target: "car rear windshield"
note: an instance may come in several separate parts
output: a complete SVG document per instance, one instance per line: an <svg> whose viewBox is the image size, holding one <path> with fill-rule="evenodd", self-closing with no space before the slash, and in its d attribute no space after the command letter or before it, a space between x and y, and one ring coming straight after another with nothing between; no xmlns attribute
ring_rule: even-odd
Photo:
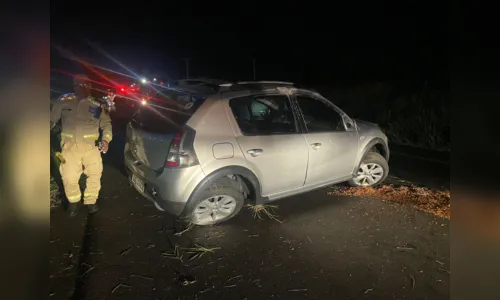
<svg viewBox="0 0 500 300"><path fill-rule="evenodd" d="M144 105L137 110L132 119L132 125L137 128L150 132L161 133L170 131L185 125L202 103L205 97L166 89L152 98Z"/></svg>

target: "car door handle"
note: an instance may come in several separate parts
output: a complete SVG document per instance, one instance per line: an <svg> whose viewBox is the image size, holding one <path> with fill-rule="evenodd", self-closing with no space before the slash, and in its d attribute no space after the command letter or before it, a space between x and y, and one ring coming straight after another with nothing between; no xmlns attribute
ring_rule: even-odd
<svg viewBox="0 0 500 300"><path fill-rule="evenodd" d="M312 143L311 145L314 150L316 150L320 148L322 144L323 143Z"/></svg>
<svg viewBox="0 0 500 300"><path fill-rule="evenodd" d="M251 149L247 150L247 153L251 155L253 157L259 156L263 151L262 149Z"/></svg>

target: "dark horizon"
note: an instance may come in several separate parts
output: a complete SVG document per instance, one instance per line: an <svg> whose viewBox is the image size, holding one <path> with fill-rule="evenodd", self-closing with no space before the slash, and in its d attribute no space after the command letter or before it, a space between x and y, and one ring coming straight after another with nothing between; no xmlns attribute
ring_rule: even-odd
<svg viewBox="0 0 500 300"><path fill-rule="evenodd" d="M111 55L137 72L167 73L168 77L177 79L185 77L185 64L182 58L190 57L190 77L202 76L232 80L252 80L252 59L256 58L257 80L284 80L308 84L343 84L351 82L376 81L422 84L426 80L438 86L447 86L448 77L446 53L446 28L437 22L437 17L427 16L424 20L416 16L401 16L397 18L388 18L373 24L373 20L366 19L361 23L352 22L342 26L342 19L335 22L321 18L310 18L282 17L240 17L236 18L216 17L169 17L159 18L154 15L139 22L123 22L124 13L101 20L96 19L84 27L73 21L78 11L62 14L53 4L51 22L51 42L73 50L77 55L94 63L117 71L124 72L120 67L91 48L85 41L89 40L98 44ZM52 47L51 68L76 69L66 60L57 58Z"/></svg>

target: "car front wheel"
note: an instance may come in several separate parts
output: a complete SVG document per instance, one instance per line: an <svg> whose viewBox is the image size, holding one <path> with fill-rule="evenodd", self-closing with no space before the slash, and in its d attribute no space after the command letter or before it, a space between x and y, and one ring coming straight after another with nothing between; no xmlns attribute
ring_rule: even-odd
<svg viewBox="0 0 500 300"><path fill-rule="evenodd" d="M389 172L389 168L388 164L386 160L383 156L378 153L374 152L368 152L363 158L355 175L352 179L347 182L352 186L357 187L371 187L376 186L382 183L387 177Z"/></svg>

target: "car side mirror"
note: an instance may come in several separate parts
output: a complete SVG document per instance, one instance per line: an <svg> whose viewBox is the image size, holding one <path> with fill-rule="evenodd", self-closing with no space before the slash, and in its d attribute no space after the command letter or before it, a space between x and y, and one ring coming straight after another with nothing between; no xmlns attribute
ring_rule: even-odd
<svg viewBox="0 0 500 300"><path fill-rule="evenodd" d="M354 123L353 125L352 121L346 121L346 127L347 129L351 129L354 128Z"/></svg>

